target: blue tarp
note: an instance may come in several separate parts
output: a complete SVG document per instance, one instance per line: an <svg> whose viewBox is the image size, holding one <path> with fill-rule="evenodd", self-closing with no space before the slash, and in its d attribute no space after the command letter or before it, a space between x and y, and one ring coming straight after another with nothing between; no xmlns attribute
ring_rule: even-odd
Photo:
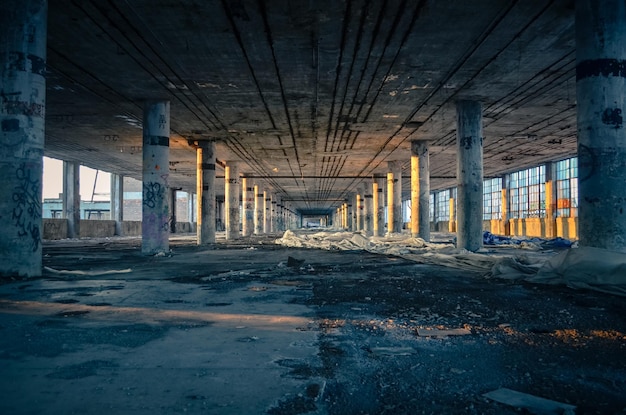
<svg viewBox="0 0 626 415"><path fill-rule="evenodd" d="M572 246L572 242L563 238L559 237L547 240L539 238L521 239L495 235L488 231L484 231L483 236L483 245L518 245L524 242L531 242L537 244L546 249L563 248L568 248Z"/></svg>

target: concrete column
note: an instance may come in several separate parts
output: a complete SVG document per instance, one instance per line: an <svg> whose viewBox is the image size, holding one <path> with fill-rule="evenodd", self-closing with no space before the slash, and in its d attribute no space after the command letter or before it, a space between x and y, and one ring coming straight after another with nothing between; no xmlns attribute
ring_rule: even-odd
<svg viewBox="0 0 626 415"><path fill-rule="evenodd" d="M390 234L397 232L396 227L396 223L395 218L396 210L394 205L395 201L394 195L395 191L394 180L395 182L394 173L389 171L387 174L387 233Z"/></svg>
<svg viewBox="0 0 626 415"><path fill-rule="evenodd" d="M448 231L451 233L457 232L457 211L456 213L457 202L453 196L452 189L449 192L449 197L448 202L449 206L448 208L449 212Z"/></svg>
<svg viewBox="0 0 626 415"><path fill-rule="evenodd" d="M278 220L277 218L278 224L277 223L278 228L279 233L280 232L284 232L284 208L282 204L282 199L277 206L278 210Z"/></svg>
<svg viewBox="0 0 626 415"><path fill-rule="evenodd" d="M240 181L238 167L238 162L231 161L226 163L225 174L225 212L226 216L225 220L226 224L226 239L228 240L237 239L240 235Z"/></svg>
<svg viewBox="0 0 626 415"><path fill-rule="evenodd" d="M177 208L176 204L177 200L177 188L169 188L169 201L168 201L170 208L170 215L169 219L170 229L170 233L176 233L177 214Z"/></svg>
<svg viewBox="0 0 626 415"><path fill-rule="evenodd" d="M622 120L626 112L626 3L622 0L576 0L577 118L578 132L579 222L579 245L626 252L626 164L626 129Z"/></svg>
<svg viewBox="0 0 626 415"><path fill-rule="evenodd" d="M80 222L81 218L80 211L81 200L80 191L80 167L79 163L63 161L63 204L64 216L67 221L67 238L80 238Z"/></svg>
<svg viewBox="0 0 626 415"><path fill-rule="evenodd" d="M268 191L264 191L263 194L263 233L267 234L271 232L271 220L270 216L271 212L270 213L271 205L271 199L270 195Z"/></svg>
<svg viewBox="0 0 626 415"><path fill-rule="evenodd" d="M270 222L270 233L274 233L278 231L277 226L277 197L275 194L271 194L270 198L271 198Z"/></svg>
<svg viewBox="0 0 626 415"><path fill-rule="evenodd" d="M385 232L385 216L384 218L385 206L384 193L385 181L385 177L375 177L372 185L373 201L372 205L373 223L373 236L384 236Z"/></svg>
<svg viewBox="0 0 626 415"><path fill-rule="evenodd" d="M401 233L403 228L402 205L402 166L400 161L389 161L388 166L389 172L393 173L393 191L392 195L393 199L393 203L390 205L393 210L393 230L388 231L391 233ZM391 218L387 220L391 223Z"/></svg>
<svg viewBox="0 0 626 415"><path fill-rule="evenodd" d="M352 195L348 195L347 214L347 230L350 231L354 231L354 225L353 214L354 216L353 207L353 201L352 203L353 198Z"/></svg>
<svg viewBox="0 0 626 415"><path fill-rule="evenodd" d="M364 211L363 218L363 228L365 235L369 237L373 235L373 203L372 186L367 184L363 188L364 195L363 210Z"/></svg>
<svg viewBox="0 0 626 415"><path fill-rule="evenodd" d="M123 180L124 176L112 173L110 177L110 204L111 220L115 221L115 229L114 234L118 236L123 236L123 202L124 198L123 195L124 191Z"/></svg>
<svg viewBox="0 0 626 415"><path fill-rule="evenodd" d="M216 165L215 141L199 141L196 151L197 161L196 182L197 204L197 245L203 245L215 243L216 237L216 206L215 187Z"/></svg>
<svg viewBox="0 0 626 415"><path fill-rule="evenodd" d="M471 251L476 251L482 247L483 188L483 157L482 106L480 102L474 101L458 101L456 106L457 112L457 219L457 248L462 248Z"/></svg>
<svg viewBox="0 0 626 415"><path fill-rule="evenodd" d="M42 256L41 243L42 232L42 184L45 113L45 96L46 90L45 77L47 9L47 1L23 0L8 0L0 2L0 88L2 95L0 102L0 215L2 221L0 228L0 251L2 255L0 262L0 276L15 277L41 276Z"/></svg>
<svg viewBox="0 0 626 415"><path fill-rule="evenodd" d="M169 218L168 193L169 157L170 111L170 101L147 101L144 106L143 129L143 173L142 218L142 253L148 255L169 251Z"/></svg>
<svg viewBox="0 0 626 415"><path fill-rule="evenodd" d="M363 188L359 187L355 196L356 212L356 231L360 231L363 230L363 196L362 189Z"/></svg>
<svg viewBox="0 0 626 415"><path fill-rule="evenodd" d="M242 203L243 207L242 224L242 230L243 236L251 236L254 232L254 190L251 179L244 176L242 179Z"/></svg>
<svg viewBox="0 0 626 415"><path fill-rule="evenodd" d="M190 227L190 232L195 233L197 233L196 223L195 206L195 194L191 192L188 192L188 215Z"/></svg>
<svg viewBox="0 0 626 415"><path fill-rule="evenodd" d="M429 201L430 189L429 154L427 141L411 141L411 233L413 237L419 237L429 242L430 236Z"/></svg>
<svg viewBox="0 0 626 415"><path fill-rule="evenodd" d="M555 173L554 168L554 164L548 161L545 166L546 171L545 172L545 224L544 237L548 238L552 238L556 237L556 189L554 185L554 177Z"/></svg>
<svg viewBox="0 0 626 415"><path fill-rule="evenodd" d="M255 185L254 188L255 201L254 208L255 215L254 216L254 232L257 236L263 233L264 223L264 194L258 185Z"/></svg>
<svg viewBox="0 0 626 415"><path fill-rule="evenodd" d="M506 175L502 177L501 203L501 220L503 225L503 229L504 235L510 235L509 211L508 198L508 183Z"/></svg>
<svg viewBox="0 0 626 415"><path fill-rule="evenodd" d="M224 231L225 229L225 225L224 200L223 195L217 196L216 194L216 213L215 211L216 219L216 229L219 231Z"/></svg>

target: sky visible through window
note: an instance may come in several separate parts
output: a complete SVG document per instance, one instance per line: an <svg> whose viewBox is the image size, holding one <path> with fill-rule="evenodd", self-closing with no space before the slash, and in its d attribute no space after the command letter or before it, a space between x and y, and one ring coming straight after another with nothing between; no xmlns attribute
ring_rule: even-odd
<svg viewBox="0 0 626 415"><path fill-rule="evenodd" d="M80 189L81 199L89 201L92 200L92 192L94 201L106 201L110 200L110 173L102 171L98 171L96 182L96 170L90 168L85 166L80 166ZM63 192L63 163L61 160L44 157L43 184L43 199L50 198L58 198L59 194ZM95 194L94 191L94 181L95 183Z"/></svg>

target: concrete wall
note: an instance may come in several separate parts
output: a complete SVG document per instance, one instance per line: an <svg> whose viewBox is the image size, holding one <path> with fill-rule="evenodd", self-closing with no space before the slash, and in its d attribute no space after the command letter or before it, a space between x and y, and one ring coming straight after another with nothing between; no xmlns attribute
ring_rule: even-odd
<svg viewBox="0 0 626 415"><path fill-rule="evenodd" d="M63 239L67 238L67 219L57 219L43 218L43 234L42 236L44 240L54 240Z"/></svg>
<svg viewBox="0 0 626 415"><path fill-rule="evenodd" d="M113 237L115 232L115 221L107 220L80 220L80 238L95 237ZM43 240L50 240L67 239L67 219L57 219L43 218ZM141 221L125 221L121 223L124 236L141 236L142 232ZM177 233L190 233L196 226L187 222L177 222Z"/></svg>

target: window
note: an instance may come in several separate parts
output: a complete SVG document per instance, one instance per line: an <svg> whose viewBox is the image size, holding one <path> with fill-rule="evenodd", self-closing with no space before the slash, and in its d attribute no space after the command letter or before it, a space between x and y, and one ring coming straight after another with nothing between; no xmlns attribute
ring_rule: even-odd
<svg viewBox="0 0 626 415"><path fill-rule="evenodd" d="M486 179L483 185L483 220L501 219L502 211L501 213L502 187L502 178Z"/></svg>
<svg viewBox="0 0 626 415"><path fill-rule="evenodd" d="M435 195L434 193L430 193L429 198L429 221L432 222L434 221L435 213Z"/></svg>
<svg viewBox="0 0 626 415"><path fill-rule="evenodd" d="M577 157L567 159L555 163L556 175L556 213L557 217L576 217L578 213L578 174Z"/></svg>
<svg viewBox="0 0 626 415"><path fill-rule="evenodd" d="M532 168L509 174L510 186L510 218L532 218L545 217L545 165Z"/></svg>
<svg viewBox="0 0 626 415"><path fill-rule="evenodd" d="M450 221L449 214L449 207L450 193L449 189L435 193L436 203L435 220L436 222L445 221Z"/></svg>

